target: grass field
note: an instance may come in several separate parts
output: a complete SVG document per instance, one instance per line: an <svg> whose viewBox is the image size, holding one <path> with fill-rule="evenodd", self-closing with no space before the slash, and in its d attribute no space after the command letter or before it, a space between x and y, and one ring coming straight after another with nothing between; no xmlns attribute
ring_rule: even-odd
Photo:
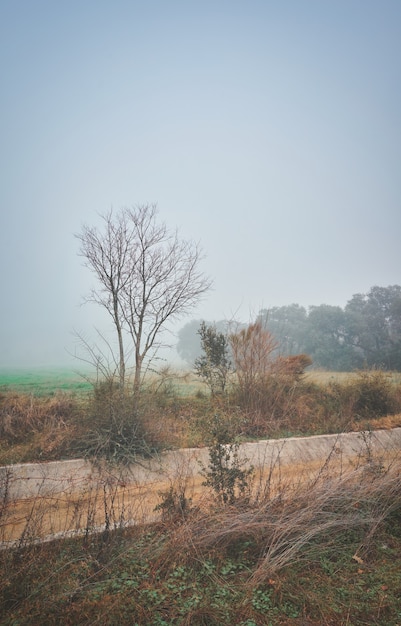
<svg viewBox="0 0 401 626"><path fill-rule="evenodd" d="M20 369L0 368L0 391L16 391L22 393L27 393L37 395L51 395L60 391L69 392L76 392L89 391L92 387L90 383L84 378L85 374L81 375L79 372L67 367L59 368L42 368Z"/></svg>
<svg viewBox="0 0 401 626"><path fill-rule="evenodd" d="M311 370L306 373L305 377L306 379L318 384L325 385L332 383L345 383L351 381L360 375L360 372L343 372L319 370ZM388 372L387 375L393 384L401 384L401 372Z"/></svg>
<svg viewBox="0 0 401 626"><path fill-rule="evenodd" d="M95 380L95 375L90 371L75 369L71 367L56 367L54 368L20 368L16 369L8 368L0 368L0 391L12 391L40 396L53 395L58 392L78 393L90 391L94 388L91 382ZM180 395L191 396L204 386L193 373L166 368L158 374L149 373L146 380L157 388L172 389Z"/></svg>

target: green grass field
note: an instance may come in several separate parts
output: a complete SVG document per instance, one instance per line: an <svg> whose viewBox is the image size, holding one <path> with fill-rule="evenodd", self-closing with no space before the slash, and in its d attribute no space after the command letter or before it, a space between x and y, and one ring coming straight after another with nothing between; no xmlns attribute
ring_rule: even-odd
<svg viewBox="0 0 401 626"><path fill-rule="evenodd" d="M71 368L63 367L65 368L51 368L13 369L0 369L0 391L16 391L20 393L27 393L37 395L52 395L60 391L69 392L85 392L91 390L91 385L85 377Z"/></svg>
<svg viewBox="0 0 401 626"><path fill-rule="evenodd" d="M86 370L75 370L71 367L56 367L54 368L0 368L0 391L12 391L40 396L53 395L59 391L77 393L91 391L93 387L90 381L96 377ZM167 369L159 374L150 373L146 375L146 380L157 389L171 389L180 395L189 396L194 394L205 387L193 373Z"/></svg>

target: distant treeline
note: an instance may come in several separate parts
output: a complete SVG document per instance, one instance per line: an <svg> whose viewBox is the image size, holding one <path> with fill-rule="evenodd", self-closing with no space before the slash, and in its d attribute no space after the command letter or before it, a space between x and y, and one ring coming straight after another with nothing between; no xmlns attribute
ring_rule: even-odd
<svg viewBox="0 0 401 626"><path fill-rule="evenodd" d="M401 287L397 285L385 287L373 286L367 294L355 294L344 307L323 304L306 308L296 304L260 310L256 321L260 321L272 334L277 341L280 354L287 355L306 353L312 358L314 367L340 371L349 371L366 367L401 371ZM177 352L191 367L201 351L198 332L201 320L191 320L178 333ZM230 323L226 321L212 322L205 322L209 325L213 325L221 332L230 333Z"/></svg>

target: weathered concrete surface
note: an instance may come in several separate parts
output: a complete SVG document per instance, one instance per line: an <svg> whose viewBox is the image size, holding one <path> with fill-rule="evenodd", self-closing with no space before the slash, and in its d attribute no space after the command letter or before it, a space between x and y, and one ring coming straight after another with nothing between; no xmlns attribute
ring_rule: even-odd
<svg viewBox="0 0 401 626"><path fill-rule="evenodd" d="M41 497L74 494L86 491L101 484L143 485L160 483L180 475L199 475L200 465L207 466L208 460L208 448L192 448L165 452L156 458L144 459L127 469L114 469L109 466L98 466L81 459L55 462L22 464L0 467L0 501L13 501ZM381 430L368 433L346 433L338 435L328 435L268 440L242 444L240 448L240 456L255 467L272 467L278 464L283 467L290 465L309 465L315 462L321 464L332 457L345 464L361 459L391 455L396 456L401 453L401 427L389 430Z"/></svg>
<svg viewBox="0 0 401 626"><path fill-rule="evenodd" d="M204 488L200 465L208 466L208 448L171 451L149 460L144 460L126 469L94 465L81 459L48 463L14 465L0 468L0 549L79 534L86 534L141 523L148 523L161 517L155 506L161 503L161 494L167 494L169 487L200 504L208 495ZM255 467L255 488L258 492L271 494L289 487L303 484L320 476L340 476L371 463L371 469L390 467L398 468L401 451L401 427L391 430L376 431L369 434L350 433L346 434L269 440L243 444L240 449L241 458Z"/></svg>

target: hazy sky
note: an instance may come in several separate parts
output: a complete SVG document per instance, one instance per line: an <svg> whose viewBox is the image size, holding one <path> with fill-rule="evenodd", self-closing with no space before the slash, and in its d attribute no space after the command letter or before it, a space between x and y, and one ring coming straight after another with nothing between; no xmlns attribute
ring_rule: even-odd
<svg viewBox="0 0 401 626"><path fill-rule="evenodd" d="M0 200L1 309L0 364L5 366L46 365L69 362L66 350L74 350L73 328L90 336L92 325L102 326L104 319L93 306L80 306L93 281L77 255L78 243L74 237L84 223L97 223L99 211L146 203L157 203L162 219L186 238L200 240L207 257L202 267L214 279L214 288L191 317L215 320L234 316L246 321L262 307L299 303L305 306L323 303L344 306L354 293L366 292L374 285L401 284L401 0L214 0L81 1L0 0Z"/></svg>

